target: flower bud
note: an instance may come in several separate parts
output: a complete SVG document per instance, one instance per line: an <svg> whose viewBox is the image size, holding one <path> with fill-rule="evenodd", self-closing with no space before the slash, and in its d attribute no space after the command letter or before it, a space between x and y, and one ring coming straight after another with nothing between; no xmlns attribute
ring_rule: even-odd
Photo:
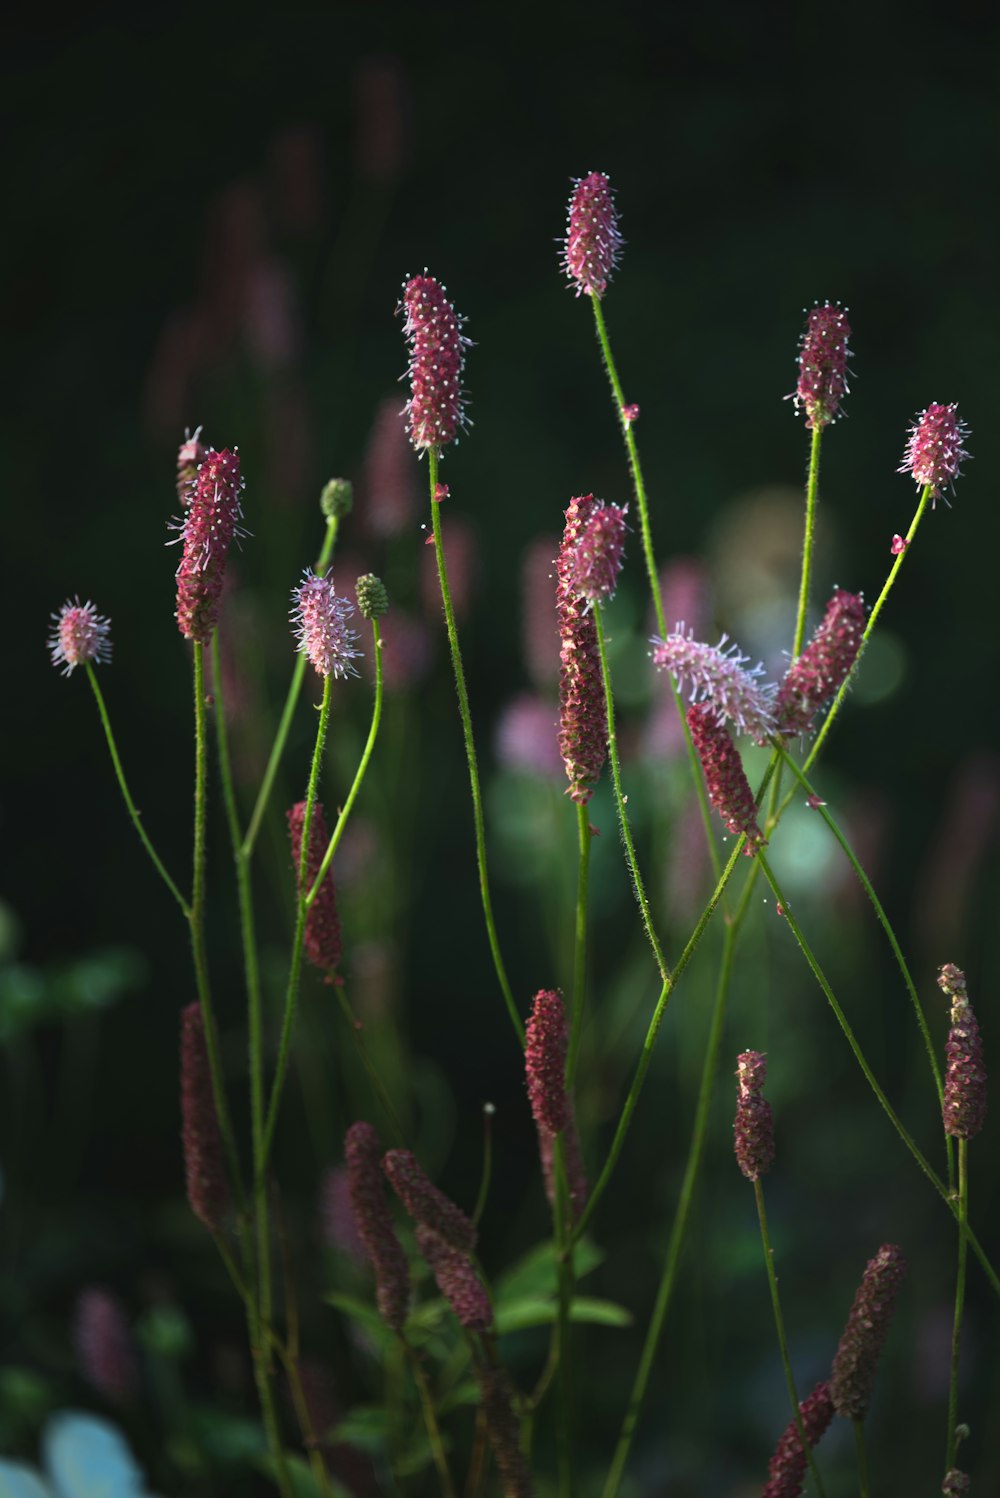
<svg viewBox="0 0 1000 1498"><path fill-rule="evenodd" d="M568 562L568 575L571 587L591 604L605 601L614 595L623 559L627 507L599 503L584 525L580 537Z"/></svg>
<svg viewBox="0 0 1000 1498"><path fill-rule="evenodd" d="M349 480L342 478L332 478L323 488L320 498L320 509L328 520L341 519L347 516L353 508L353 486Z"/></svg>
<svg viewBox="0 0 1000 1498"><path fill-rule="evenodd" d="M75 1322L75 1339L80 1368L89 1384L103 1396L114 1401L125 1401L135 1394L138 1384L138 1370L135 1346L122 1303L113 1292L93 1285L82 1292L77 1303Z"/></svg>
<svg viewBox="0 0 1000 1498"><path fill-rule="evenodd" d="M355 590L359 610L363 617L369 620L386 615L389 607L388 595L385 586L379 578L373 574L366 574L356 579Z"/></svg>
<svg viewBox="0 0 1000 1498"><path fill-rule="evenodd" d="M483 1416L499 1474L504 1498L531 1498L534 1488L530 1471L521 1450L520 1433L520 1422L514 1408L513 1396L509 1381L503 1368L485 1365L475 1369L481 1391Z"/></svg>

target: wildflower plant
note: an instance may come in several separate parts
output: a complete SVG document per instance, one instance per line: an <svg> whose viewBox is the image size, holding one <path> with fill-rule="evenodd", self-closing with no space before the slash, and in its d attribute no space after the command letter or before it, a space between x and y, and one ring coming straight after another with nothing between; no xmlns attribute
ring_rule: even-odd
<svg viewBox="0 0 1000 1498"><path fill-rule="evenodd" d="M544 535L527 550L530 695L500 720L503 758L539 771L559 850L573 845L539 902L553 929L550 972L528 972L509 910L494 914L489 859L493 844L440 511L462 515L462 468L443 486L439 461L468 428L464 321L442 283L427 272L405 280L401 302L409 391L402 410L378 409L370 516L346 479L330 479L319 498L322 543L292 591L293 642L280 616L270 622L284 649L289 684L252 805L240 802L220 652L230 551L244 530L241 457L187 432L163 484L179 503L175 617L191 663L195 756L191 878L169 873L131 793L94 666L110 663L110 623L91 604L65 603L47 642L55 667L87 676L129 817L183 921L192 956L191 988L181 996L179 1184L243 1307L270 1477L281 1494L337 1491L326 1453L339 1439L313 1417L295 1258L303 1249L283 1207L276 1145L291 1129L288 1093L313 1079L309 1111L350 1110L340 1158L316 1172L340 1276L325 1300L346 1323L374 1393L364 1419L344 1420L399 1491L484 1492L491 1464L504 1495L580 1491L582 1326L636 1340L630 1391L603 1390L601 1414L618 1428L607 1443L603 1498L642 1480L635 1449L668 1315L682 1291L694 1200L719 1142L713 1105L749 908L766 888L780 922L775 939L801 960L881 1109L877 1127L895 1134L957 1230L958 1261L943 1465L931 1475L943 1492L962 1492L959 1358L968 1258L1000 1297L998 1270L970 1220L968 1150L986 1124L986 1050L961 969L947 962L937 979L951 1006L944 1060L895 931L814 770L927 511L956 484L969 435L954 406L929 405L912 426L904 467L919 486L916 510L870 611L860 593L837 587L808 639L821 447L848 394L851 328L840 305L826 301L807 314L793 399L808 436L801 575L783 679L774 681L724 634L714 646L665 616L650 497L635 437L640 406L625 398L604 315L624 246L610 179L597 170L573 182L562 268L593 321L626 458L612 500L585 488L595 462L581 430L579 495L548 496ZM394 781L423 796L419 775L407 776L417 737L396 720L383 737L384 655L404 617L393 601L409 524L412 474L399 476L407 436L411 471L426 457L429 574L444 618L472 816L438 809L477 888L492 979L466 977L464 1028L453 1051L473 1060L485 1004L503 1004L508 1101L483 1108L480 1189L448 1195L447 1135L418 1066L409 1065L392 993L354 998L371 951L364 925L381 901L401 927L405 902L384 862L360 898L340 870ZM865 1430L879 1421L871 1399L897 1302L909 1294L902 1249L888 1241L869 1262L826 1378L801 1400L794 1339L787 1335L764 1202L764 1179L782 1175L782 1107L764 1096L768 1059L790 1087L789 1037L772 1025L768 1050L739 1053L732 1141L738 1168L753 1191L775 1332L789 1403L759 1440L768 1498L792 1498L809 1478L823 1497L825 1451L815 1452L835 1412L853 1421L861 1494L871 1493ZM941 1140L932 1159L899 1114L868 1058L772 857L783 844L794 799L843 852L892 951L929 1065L930 1127ZM650 1216L668 1202L669 1225L655 1228L662 1263L651 1305L629 1308L580 1293L620 1180L634 1162L636 1117L650 1118L647 1083L669 1006L688 1001L694 967L713 970L715 994L685 1157L642 1184ZM681 769L715 887L681 944L674 912L659 909L659 848L633 829L632 777L615 678L625 656L634 673L666 689L688 757ZM608 954L595 951L590 865L604 807L613 805L636 912L644 1001L619 1022L604 990ZM503 1269L493 1192L493 1128L508 1127L515 1106L538 1137L530 1184L548 1225L528 1264ZM220 982L207 875L212 814L226 824L238 914L245 1004L237 1032L230 984ZM109 1397L131 1397L135 1363L116 1299L92 1289L81 1303L80 1352ZM279 833L289 931L280 974L257 929L262 900L253 864L264 826ZM623 577L648 591L656 632L652 642L608 635L608 608ZM391 596L378 572L350 573L339 549L342 527L356 525L363 540L394 546ZM792 1079L836 1125L837 1100L821 1053L811 1076ZM625 1084L604 1064L614 1031L633 1052ZM389 812L376 859L405 837L406 818ZM340 711L353 693L370 725L362 739ZM669 506L656 504L660 545L671 545ZM550 798L546 776L562 762L565 796ZM339 1093L323 1072L332 1049L344 1074ZM536 1368L513 1333L538 1334ZM610 868L618 851L604 838L600 854ZM753 1036L761 1016L739 1016Z"/></svg>

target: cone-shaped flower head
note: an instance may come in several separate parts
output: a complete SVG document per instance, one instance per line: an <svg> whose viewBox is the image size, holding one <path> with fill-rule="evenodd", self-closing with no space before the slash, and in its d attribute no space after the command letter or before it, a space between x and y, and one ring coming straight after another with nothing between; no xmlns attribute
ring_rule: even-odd
<svg viewBox="0 0 1000 1498"><path fill-rule="evenodd" d="M51 614L53 623L47 643L53 666L63 666L62 674L67 677L78 666L88 662L101 663L110 661L112 653L110 634L110 620L99 615L92 602L81 604L77 598L65 603L57 614Z"/></svg>
<svg viewBox="0 0 1000 1498"><path fill-rule="evenodd" d="M801 338L798 358L799 377L793 397L796 407L805 409L807 429L820 428L834 421L840 413L840 402L848 390L848 361L852 354L848 346L851 330L844 311L838 304L826 303L814 307L808 314L806 328Z"/></svg>
<svg viewBox="0 0 1000 1498"><path fill-rule="evenodd" d="M357 1228L375 1273L377 1306L383 1319L390 1328L401 1331L406 1319L410 1295L410 1280L407 1259L394 1231L380 1169L381 1144L376 1130L367 1122L357 1122L349 1128L345 1137L345 1155L350 1196Z"/></svg>
<svg viewBox="0 0 1000 1498"><path fill-rule="evenodd" d="M576 287L576 295L586 294L602 298L612 273L617 265L624 241L619 231L617 213L607 175L595 171L575 181L569 204L567 234L564 244L564 270Z"/></svg>
<svg viewBox="0 0 1000 1498"><path fill-rule="evenodd" d="M962 444L969 437L969 428L957 415L957 404L932 403L912 422L903 461L897 472L911 474L919 488L931 486L932 508L945 488L951 488L959 474L961 462L971 456Z"/></svg>
<svg viewBox="0 0 1000 1498"><path fill-rule="evenodd" d="M384 616L388 612L389 602L387 591L383 582L375 574L366 574L356 579L355 590L359 610L364 618L371 619Z"/></svg>
<svg viewBox="0 0 1000 1498"><path fill-rule="evenodd" d="M192 435L187 431L178 451L176 483L178 499L183 511L187 509L193 498L196 486L198 471L210 449L200 441L202 428L199 426Z"/></svg>
<svg viewBox="0 0 1000 1498"><path fill-rule="evenodd" d="M453 1248L464 1254L470 1254L474 1249L477 1235L475 1226L465 1213L431 1182L414 1154L410 1150L397 1149L387 1152L382 1161L382 1168L410 1216L418 1223L431 1230Z"/></svg>
<svg viewBox="0 0 1000 1498"><path fill-rule="evenodd" d="M419 451L431 448L441 449L456 439L460 429L466 425L462 379L464 368L464 350L470 343L460 332L464 319L457 315L442 285L434 278L425 274L408 280L404 285L402 307L405 314L405 333L410 349L409 376L411 396L405 408L412 446Z"/></svg>
<svg viewBox="0 0 1000 1498"><path fill-rule="evenodd" d="M122 1303L117 1296L105 1288L94 1286L83 1290L77 1303L74 1332L80 1369L90 1385L106 1398L116 1401L126 1401L136 1392L138 1385L138 1370L135 1346Z"/></svg>
<svg viewBox="0 0 1000 1498"><path fill-rule="evenodd" d="M557 562L556 602L560 643L560 722L559 745L569 782L568 794L579 804L587 804L606 758L607 720L595 623L588 603L576 590L574 565L576 548L588 522L599 506L592 495L572 499L565 513L565 528Z"/></svg>
<svg viewBox="0 0 1000 1498"><path fill-rule="evenodd" d="M943 1119L946 1133L956 1138L971 1139L980 1132L984 1122L987 1104L986 1088L987 1076L984 1062L982 1040L977 1020L967 997L965 974L953 964L946 964L939 971L938 984L951 999L951 1026L946 1045L946 1072L943 1102Z"/></svg>
<svg viewBox="0 0 1000 1498"><path fill-rule="evenodd" d="M347 516L353 508L353 485L345 478L335 477L328 481L321 492L320 507L323 514L328 520L341 519Z"/></svg>
<svg viewBox="0 0 1000 1498"><path fill-rule="evenodd" d="M882 1246L866 1268L835 1356L830 1381L830 1393L836 1413L851 1419L863 1419L869 1407L877 1364L887 1336L896 1297L906 1270L906 1264L900 1249L896 1245L888 1244Z"/></svg>
<svg viewBox="0 0 1000 1498"><path fill-rule="evenodd" d="M766 743L775 730L775 684L762 682L764 667L762 662L747 670L750 657L743 655L735 644L728 645L725 633L715 647L697 641L680 626L664 640L653 639L652 659L656 668L671 670L681 690L689 685L691 702L701 701L711 710L718 724L732 722L740 732L749 734L759 744Z"/></svg>
<svg viewBox="0 0 1000 1498"><path fill-rule="evenodd" d="M563 1000L559 992L542 990L536 994L526 1029L525 1060L526 1083L533 1115L537 1126L558 1134L565 1126L570 1116L565 1084L565 1070L568 1040L568 1030Z"/></svg>
<svg viewBox="0 0 1000 1498"><path fill-rule="evenodd" d="M750 855L766 843L757 823L754 798L737 749L726 727L720 724L714 707L708 701L690 706L686 715L692 739L702 767L709 799L731 833L746 834L745 854Z"/></svg>
<svg viewBox="0 0 1000 1498"><path fill-rule="evenodd" d="M737 1104L734 1122L734 1150L739 1168L747 1179L755 1181L770 1170L774 1157L774 1131L771 1104L762 1096L766 1075L766 1061L762 1053L747 1051L737 1057L737 1074L738 1081Z"/></svg>
<svg viewBox="0 0 1000 1498"><path fill-rule="evenodd" d="M485 1331L491 1326L493 1318L489 1298L469 1258L449 1245L434 1232L418 1223L415 1234L419 1249L432 1271L439 1290L449 1302L461 1325L470 1331Z"/></svg>
<svg viewBox="0 0 1000 1498"><path fill-rule="evenodd" d="M234 536L244 534L240 527L242 482L238 453L228 450L207 452L199 468L192 498L181 524L183 548L181 561L176 574L177 586L176 618L182 635L202 644L208 643L219 616L220 600L229 548Z"/></svg>
<svg viewBox="0 0 1000 1498"><path fill-rule="evenodd" d="M793 1418L779 1440L768 1468L769 1479L760 1498L797 1498L801 1494L807 1469L807 1457L801 1443L797 1423ZM811 1448L816 1446L830 1425L834 1411L828 1384L823 1382L817 1385L809 1396L799 1404L804 1429Z"/></svg>
<svg viewBox="0 0 1000 1498"><path fill-rule="evenodd" d="M315 899L306 916L304 947L307 957L315 966L328 974L334 973L339 966L342 956L342 940L332 866L324 878ZM308 894L315 882L329 843L329 834L322 805L316 800L313 807L306 860L304 894ZM304 800L290 808L287 814L291 845L293 870L297 880L301 864L302 842L306 804Z"/></svg>
<svg viewBox="0 0 1000 1498"><path fill-rule="evenodd" d="M199 1003L195 1002L183 1008L181 1016L181 1091L182 1141L188 1201L195 1214L211 1232L221 1231L230 1208L230 1192L225 1163L223 1143L216 1110L202 1012Z"/></svg>
<svg viewBox="0 0 1000 1498"><path fill-rule="evenodd" d="M503 1368L486 1365L476 1369L476 1375L480 1383L483 1415L500 1478L504 1498L530 1498L534 1491L533 1479L521 1450L520 1433L520 1420L515 1412L512 1391Z"/></svg>
<svg viewBox="0 0 1000 1498"><path fill-rule="evenodd" d="M603 601L613 596L622 564L626 525L627 508L598 502L584 525L572 555L568 559L568 581L577 593L591 604Z"/></svg>
<svg viewBox="0 0 1000 1498"><path fill-rule="evenodd" d="M779 689L775 709L779 730L789 735L806 733L811 730L816 712L837 693L852 668L861 646L866 620L863 597L836 588L828 604L824 618L801 655L791 664Z"/></svg>
<svg viewBox="0 0 1000 1498"><path fill-rule="evenodd" d="M307 657L320 676L339 678L358 674L351 661L362 653L353 647L359 637L348 623L354 612L354 605L348 598L336 594L331 573L319 577L307 568L301 583L292 595L294 607L291 613L299 652Z"/></svg>

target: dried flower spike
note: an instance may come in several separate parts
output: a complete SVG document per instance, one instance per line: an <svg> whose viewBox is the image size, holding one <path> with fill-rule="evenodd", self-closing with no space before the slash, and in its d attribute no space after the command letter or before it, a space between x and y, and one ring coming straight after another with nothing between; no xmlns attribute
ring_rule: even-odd
<svg viewBox="0 0 1000 1498"><path fill-rule="evenodd" d="M987 1080L981 1035L977 1019L968 1000L964 973L952 964L945 964L939 971L938 984L951 999L951 1026L946 1044L946 1072L943 1101L943 1120L946 1133L953 1137L969 1140L979 1133L984 1123L987 1105L986 1088Z"/></svg>
<svg viewBox="0 0 1000 1498"><path fill-rule="evenodd" d="M465 1213L431 1182L414 1154L410 1150L396 1149L388 1152L382 1159L382 1169L411 1217L434 1233L459 1252L469 1254L474 1250L477 1236L475 1226Z"/></svg>
<svg viewBox="0 0 1000 1498"><path fill-rule="evenodd" d="M123 1305L117 1296L105 1288L94 1286L83 1290L77 1303L74 1328L76 1349L81 1370L90 1385L106 1398L116 1401L125 1401L137 1391L138 1371L135 1347Z"/></svg>
<svg viewBox="0 0 1000 1498"><path fill-rule="evenodd" d="M568 1030L563 1000L559 992L542 990L536 994L526 1029L525 1060L526 1083L533 1115L538 1128L557 1134L566 1127L570 1114L565 1084L565 1069L568 1040Z"/></svg>
<svg viewBox="0 0 1000 1498"><path fill-rule="evenodd" d="M627 508L598 502L584 525L579 539L569 560L569 582L577 593L591 604L601 602L613 596L622 564Z"/></svg>
<svg viewBox="0 0 1000 1498"><path fill-rule="evenodd" d="M652 659L656 668L671 670L680 688L690 685L690 701L703 701L711 710L719 725L731 720L739 731L751 735L758 744L767 743L775 729L774 712L776 685L759 681L764 673L763 663L747 670L748 656L743 655L734 643L726 648L727 635L723 635L715 647L694 640L692 631L685 633L682 624L664 640L653 639Z"/></svg>
<svg viewBox="0 0 1000 1498"><path fill-rule="evenodd" d="M595 623L587 601L576 592L574 562L576 547L599 503L590 495L572 499L566 511L564 532L557 562L556 606L560 641L560 722L559 745L569 783L568 795L579 804L588 803L606 757L607 720Z"/></svg>
<svg viewBox="0 0 1000 1498"><path fill-rule="evenodd" d="M320 676L339 678L358 674L351 661L362 653L353 647L359 636L347 623L354 613L354 605L345 597L336 594L331 572L321 577L306 569L301 583L292 595L294 606L291 615L297 639L297 651L307 657Z"/></svg>
<svg viewBox="0 0 1000 1498"><path fill-rule="evenodd" d="M215 1106L202 1011L199 1003L195 1002L183 1008L181 1016L181 1089L182 1141L188 1201L195 1214L212 1233L220 1232L229 1213L230 1191L226 1171L222 1138Z"/></svg>
<svg viewBox="0 0 1000 1498"><path fill-rule="evenodd" d="M332 867L328 871L307 914L304 937L304 949L309 960L318 968L328 974L333 974L339 966L342 956L342 939ZM308 894L315 882L329 843L329 833L322 805L317 800L313 806L306 860L304 894ZM297 881L301 863L302 839L306 806L306 801L301 801L289 809L287 815L291 844L293 870Z"/></svg>
<svg viewBox="0 0 1000 1498"><path fill-rule="evenodd" d="M568 224L563 263L566 274L576 287L576 295L585 294L602 298L606 290L608 281L617 265L624 242L618 228L618 219L607 175L595 171L575 181L568 209Z"/></svg>
<svg viewBox="0 0 1000 1498"><path fill-rule="evenodd" d="M878 1361L886 1339L896 1297L906 1270L906 1264L900 1249L894 1244L883 1245L867 1265L834 1359L830 1382L831 1398L837 1414L852 1419L862 1419L868 1411Z"/></svg>
<svg viewBox="0 0 1000 1498"><path fill-rule="evenodd" d="M827 303L816 306L809 312L798 355L799 377L793 397L796 407L805 409L807 429L824 427L839 417L841 400L848 392L847 363L852 354L848 346L851 331L844 310L838 304Z"/></svg>
<svg viewBox="0 0 1000 1498"><path fill-rule="evenodd" d="M418 1248L431 1269L440 1292L449 1302L460 1324L470 1331L486 1331L492 1323L493 1317L488 1296L476 1273L475 1268L467 1256L451 1247L434 1232L418 1223L415 1234Z"/></svg>
<svg viewBox="0 0 1000 1498"><path fill-rule="evenodd" d="M807 1469L807 1456L802 1446L797 1423L793 1418L779 1440L768 1468L769 1479L760 1498L797 1498L801 1494ZM809 1396L799 1404L803 1425L810 1447L816 1446L830 1425L834 1411L828 1384L821 1381Z"/></svg>
<svg viewBox="0 0 1000 1498"><path fill-rule="evenodd" d="M103 663L111 660L110 620L99 615L91 601L81 605L76 597L72 602L67 601L57 614L52 614L53 625L47 643L53 666L64 666L62 674L68 677L76 667L90 662Z"/></svg>
<svg viewBox="0 0 1000 1498"><path fill-rule="evenodd" d="M412 394L405 408L412 446L419 451L431 448L441 449L456 439L460 429L466 425L462 379L464 368L464 349L470 342L461 333L463 319L457 315L441 284L426 273L408 280L404 285L402 307L405 312L405 335L410 347L409 377Z"/></svg>
<svg viewBox="0 0 1000 1498"><path fill-rule="evenodd" d="M811 730L816 712L837 693L851 671L861 647L866 620L862 594L852 595L838 588L828 603L824 618L800 656L790 665L778 692L775 709L779 730L786 735L807 733Z"/></svg>
<svg viewBox="0 0 1000 1498"><path fill-rule="evenodd" d="M734 1125L734 1150L739 1168L747 1179L755 1181L770 1170L774 1157L774 1132L772 1107L762 1094L766 1076L766 1059L760 1052L746 1051L737 1057L738 1094Z"/></svg>
<svg viewBox="0 0 1000 1498"><path fill-rule="evenodd" d="M919 488L931 486L932 509L938 497L943 497L943 489L951 488L959 474L961 462L971 456L962 445L969 435L969 428L957 415L957 404L932 403L915 418L911 426L903 461L897 472L911 474Z"/></svg>
<svg viewBox="0 0 1000 1498"><path fill-rule="evenodd" d="M358 1121L349 1128L345 1137L345 1155L350 1196L357 1228L375 1273L377 1306L382 1318L391 1329L402 1330L409 1307L410 1289L409 1269L405 1254L396 1236L385 1195L379 1162L381 1146L377 1132L370 1124Z"/></svg>
<svg viewBox="0 0 1000 1498"><path fill-rule="evenodd" d="M238 453L228 450L207 452L199 468L193 496L181 525L183 550L176 576L177 584L176 618L182 635L199 643L207 644L218 621L221 594L229 548L234 536L245 534L240 527L242 482Z"/></svg>
<svg viewBox="0 0 1000 1498"><path fill-rule="evenodd" d="M686 716L692 739L702 767L709 799L731 833L746 835L745 854L751 855L766 843L757 823L754 798L737 749L727 729L719 723L715 710L709 702L689 706Z"/></svg>

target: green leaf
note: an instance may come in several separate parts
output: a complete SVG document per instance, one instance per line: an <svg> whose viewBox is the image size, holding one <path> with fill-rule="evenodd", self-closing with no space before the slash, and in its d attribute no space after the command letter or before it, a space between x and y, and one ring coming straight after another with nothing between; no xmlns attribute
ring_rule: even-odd
<svg viewBox="0 0 1000 1498"><path fill-rule="evenodd" d="M554 1324L558 1316L558 1304L554 1299L525 1298L515 1302L509 1302L497 1311L497 1331L501 1335L537 1326ZM589 1297L577 1297L571 1305L570 1321L625 1328L633 1322L632 1314L625 1308L613 1302Z"/></svg>
<svg viewBox="0 0 1000 1498"><path fill-rule="evenodd" d="M373 1305L358 1298L342 1292L333 1291L325 1294L323 1298L326 1303L339 1310L351 1320L360 1325L381 1350L391 1342L393 1335Z"/></svg>
<svg viewBox="0 0 1000 1498"><path fill-rule="evenodd" d="M542 1299L556 1296L558 1292L558 1271L555 1244L547 1240L532 1250L500 1279L497 1289L496 1298L498 1308L508 1302L526 1299ZM577 1283L603 1262L604 1254L589 1238L583 1238L575 1245L573 1254L574 1276Z"/></svg>
<svg viewBox="0 0 1000 1498"><path fill-rule="evenodd" d="M389 1414L383 1406L368 1406L360 1405L354 1407L335 1429L330 1438L333 1442L344 1442L369 1452L377 1452L383 1448L389 1432Z"/></svg>

